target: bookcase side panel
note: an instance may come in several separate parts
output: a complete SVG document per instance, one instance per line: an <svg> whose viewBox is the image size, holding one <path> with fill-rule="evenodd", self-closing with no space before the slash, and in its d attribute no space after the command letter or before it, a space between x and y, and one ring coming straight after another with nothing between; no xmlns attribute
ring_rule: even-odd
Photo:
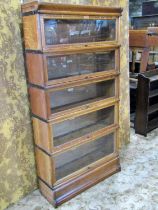
<svg viewBox="0 0 158 210"><path fill-rule="evenodd" d="M35 154L37 166L37 174L39 177L40 178L45 182L51 187L55 181L55 178L53 166L53 162L51 156L48 155L44 152L38 148L36 146L35 150Z"/></svg>
<svg viewBox="0 0 158 210"><path fill-rule="evenodd" d="M39 85L44 86L45 82L45 78L43 64L43 56L42 54L26 53L26 60L28 75L28 79L29 83Z"/></svg>
<svg viewBox="0 0 158 210"><path fill-rule="evenodd" d="M33 118L33 122L34 136L35 144L49 153L53 152L52 151L52 143L51 132L51 128L49 124L49 123L44 122L36 118Z"/></svg>
<svg viewBox="0 0 158 210"><path fill-rule="evenodd" d="M24 35L25 49L37 50L41 50L41 36L39 24L39 16L38 14L36 15L23 16L23 31Z"/></svg>

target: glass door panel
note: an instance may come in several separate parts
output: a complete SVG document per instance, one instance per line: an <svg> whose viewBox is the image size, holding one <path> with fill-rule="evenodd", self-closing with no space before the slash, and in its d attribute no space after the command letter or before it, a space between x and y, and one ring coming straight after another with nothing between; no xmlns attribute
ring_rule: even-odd
<svg viewBox="0 0 158 210"><path fill-rule="evenodd" d="M65 89L50 93L51 107L52 112L55 112L53 113L60 111L65 110L68 108L72 108L78 105L82 105L90 102L95 101L99 99L104 99L115 96L115 79L111 80L100 82L82 86L77 87L73 87Z"/></svg>
<svg viewBox="0 0 158 210"><path fill-rule="evenodd" d="M59 146L63 144L71 141L75 139L83 136L90 133L106 127L107 126L114 124L114 106L106 108L105 108L101 110L97 111L84 115L77 117L73 119L67 120L57 124L55 124L52 126L53 132L53 142L54 146Z"/></svg>
<svg viewBox="0 0 158 210"><path fill-rule="evenodd" d="M55 56L48 56L47 58L48 80L58 79L73 76L87 74L98 72L106 71L115 69L115 51L109 51L105 52L85 53L69 55Z"/></svg>
<svg viewBox="0 0 158 210"><path fill-rule="evenodd" d="M108 41L115 41L116 37L116 19L110 19L104 20L106 19L94 20L76 20L56 19L44 19L44 20L45 42L47 46L52 45L64 44L79 43L97 42Z"/></svg>
<svg viewBox="0 0 158 210"><path fill-rule="evenodd" d="M58 180L79 170L97 161L102 158L106 157L106 156L111 154L114 152L115 142L114 138L114 134L113 133L108 135L91 142L83 145L75 149L70 151L70 150L55 157L54 158L55 165L56 171L56 179Z"/></svg>

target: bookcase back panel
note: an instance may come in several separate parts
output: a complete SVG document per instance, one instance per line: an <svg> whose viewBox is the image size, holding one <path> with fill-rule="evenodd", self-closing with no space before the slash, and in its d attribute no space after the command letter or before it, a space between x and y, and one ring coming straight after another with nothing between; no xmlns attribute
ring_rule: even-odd
<svg viewBox="0 0 158 210"><path fill-rule="evenodd" d="M91 142L80 146L80 147L77 148L67 152L65 152L59 155L54 158L55 166L56 181L57 180L58 180L79 170L103 158L108 155L113 153L115 149L114 150L115 146L114 134L113 133L108 135Z"/></svg>
<svg viewBox="0 0 158 210"><path fill-rule="evenodd" d="M114 80L109 80L101 82L91 84L77 87L73 87L61 90L55 92L51 92L50 95L52 112L56 112L60 111L65 110L68 108L72 108L76 106L77 105L81 105L85 104L94 100L100 99L104 99L115 96L115 80L113 79Z"/></svg>
<svg viewBox="0 0 158 210"><path fill-rule="evenodd" d="M97 111L84 115L77 117L73 119L67 120L57 124L55 124L52 126L53 134L53 142L54 146L58 146L71 141L75 139L91 133L104 128L113 124L114 124L114 106L106 108L105 108L101 110Z"/></svg>
<svg viewBox="0 0 158 210"><path fill-rule="evenodd" d="M103 52L85 53L69 55L56 56L52 57L51 56L47 57L48 78L48 80L50 80L62 78L79 75L105 71L111 70L115 69L115 51L111 51L107 52Z"/></svg>
<svg viewBox="0 0 158 210"><path fill-rule="evenodd" d="M70 20L66 19L44 19L44 27L45 39L45 43L47 46L52 45L66 44L77 43L99 42L104 41L115 41L116 37L116 19L109 19L105 20L105 19L92 20L86 19L78 20L74 19Z"/></svg>

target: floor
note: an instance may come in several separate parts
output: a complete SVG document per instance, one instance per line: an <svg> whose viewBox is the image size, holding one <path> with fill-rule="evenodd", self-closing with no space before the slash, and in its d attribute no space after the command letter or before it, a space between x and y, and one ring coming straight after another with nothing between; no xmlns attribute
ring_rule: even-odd
<svg viewBox="0 0 158 210"><path fill-rule="evenodd" d="M114 175L108 179L102 182L81 194L76 197L70 201L64 204L60 207L58 207L58 210L158 210L158 129L150 133L147 138L134 134L134 130L132 128L131 133L131 143L122 149L121 156L121 161L122 171ZM38 190L37 190L27 196L15 205L8 208L7 210L53 210L54 208L43 198Z"/></svg>

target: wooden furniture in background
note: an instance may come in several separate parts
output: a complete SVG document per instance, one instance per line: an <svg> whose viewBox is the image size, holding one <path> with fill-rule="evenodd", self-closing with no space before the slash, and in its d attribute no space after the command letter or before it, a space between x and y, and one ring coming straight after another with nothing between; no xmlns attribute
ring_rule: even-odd
<svg viewBox="0 0 158 210"><path fill-rule="evenodd" d="M143 16L131 17L131 24L134 30L145 30L149 27L158 27L158 14L154 15L147 15Z"/></svg>
<svg viewBox="0 0 158 210"><path fill-rule="evenodd" d="M143 73L138 75L138 82L137 93L136 108L135 127L135 132L142 135L147 136L147 133L155 128L157 128L158 126L158 70L153 70L155 71L151 71Z"/></svg>
<svg viewBox="0 0 158 210"><path fill-rule="evenodd" d="M25 42L26 61L28 74L29 90L34 132L36 160L39 182L39 186L42 193L50 202L57 206L66 201L93 185L119 171L120 167L118 151L119 139L119 76L120 72L119 65L119 20L122 10L121 8L112 8L88 6L68 5L33 2L22 5L24 38Z"/></svg>
<svg viewBox="0 0 158 210"><path fill-rule="evenodd" d="M149 15L147 16L151 15L155 15L158 14L158 1L149 1L147 2L143 2L142 5L142 16L144 16Z"/></svg>
<svg viewBox="0 0 158 210"><path fill-rule="evenodd" d="M131 118L131 122L135 123L136 111L136 106L137 100L141 100L141 97L136 97L137 93L137 85L138 81L137 77L138 77L137 73L144 73L144 72L156 69L156 67L154 63L153 64L149 64L149 56L153 55L157 55L157 51L153 51L154 47L158 47L158 27L150 27L146 29L148 30L130 30L129 35L129 43L130 49L132 52L132 57L130 65L131 66L130 83L130 108ZM141 51L141 57L139 61L137 61L136 56L137 51Z"/></svg>
<svg viewBox="0 0 158 210"><path fill-rule="evenodd" d="M129 33L129 45L130 49L132 52L131 69L131 70L134 74L136 72L135 68L138 61L136 61L136 52L137 54L138 50L141 50L142 52L141 60L139 62L139 68L141 69L137 70L137 73L146 71L148 62L149 54L148 39L147 31L145 30L130 30Z"/></svg>
<svg viewBox="0 0 158 210"><path fill-rule="evenodd" d="M133 73L136 72L135 65L136 67L136 52L140 51L138 50L142 51L141 55L140 64L139 70L137 70L137 73L141 73L146 71L148 70L152 70L155 68L155 64L149 65L149 57L152 53L152 55L156 55L157 53L157 51L152 50L156 47L158 47L158 27L149 27L145 30L129 30L129 45L130 49L132 52L131 70Z"/></svg>

